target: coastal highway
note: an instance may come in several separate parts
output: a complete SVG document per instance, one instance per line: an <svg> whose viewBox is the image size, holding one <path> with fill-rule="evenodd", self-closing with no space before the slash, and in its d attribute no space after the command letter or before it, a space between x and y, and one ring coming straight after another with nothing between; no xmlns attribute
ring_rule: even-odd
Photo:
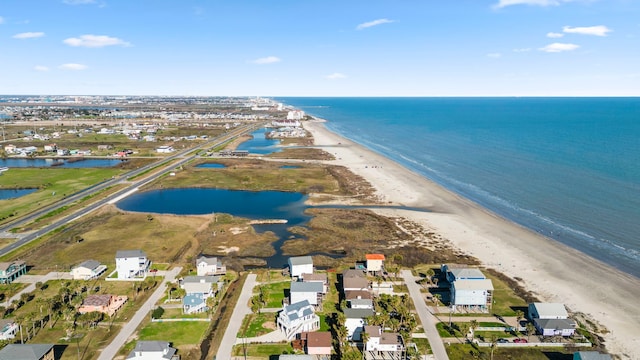
<svg viewBox="0 0 640 360"><path fill-rule="evenodd" d="M50 232L95 210L108 203L112 203L136 191L141 187L153 181L170 171L196 158L198 150L213 148L242 135L251 132L264 124L260 122L239 127L228 133L219 136L197 147L184 150L162 160L142 167L125 174L119 178L111 179L95 185L65 198L57 203L39 210L0 228L0 232L6 232L13 228L29 223L50 212L73 203L78 200L97 193L115 185L129 183L127 187L112 194L103 199L82 208L69 215L50 224L22 236L14 242L0 249L0 257ZM166 163L148 176L137 181L128 182L126 179L143 173L157 167L159 163ZM175 159L181 159L175 163Z"/></svg>

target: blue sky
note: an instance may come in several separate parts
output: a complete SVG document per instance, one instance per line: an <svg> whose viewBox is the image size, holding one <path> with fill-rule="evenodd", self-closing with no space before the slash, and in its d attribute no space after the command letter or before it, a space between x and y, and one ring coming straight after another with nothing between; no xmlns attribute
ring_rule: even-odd
<svg viewBox="0 0 640 360"><path fill-rule="evenodd" d="M0 94L66 94L308 96L640 96L640 1L629 0L274 0L2 0L0 7Z"/></svg>

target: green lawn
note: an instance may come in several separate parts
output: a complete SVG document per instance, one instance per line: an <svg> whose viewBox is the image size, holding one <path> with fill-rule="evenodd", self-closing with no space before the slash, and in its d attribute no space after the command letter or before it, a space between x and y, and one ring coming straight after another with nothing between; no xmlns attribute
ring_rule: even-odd
<svg viewBox="0 0 640 360"><path fill-rule="evenodd" d="M232 352L233 356L243 356L244 354L243 347L246 347L246 352L247 356L268 359L273 355L293 353L293 349L289 343L282 343L280 344L254 344L238 345L234 346Z"/></svg>
<svg viewBox="0 0 640 360"><path fill-rule="evenodd" d="M430 354L431 350L428 340L425 338L413 338L411 341L415 343L418 348L418 350L421 354L425 355L426 354Z"/></svg>
<svg viewBox="0 0 640 360"><path fill-rule="evenodd" d="M558 360L569 360L573 359L572 351L565 350L561 348L512 348L498 348L494 350L493 360L510 360L514 359L523 360L547 360L551 359ZM446 349L450 360L474 359L478 358L483 359L489 359L491 352L490 348L477 348L470 344L450 344Z"/></svg>
<svg viewBox="0 0 640 360"><path fill-rule="evenodd" d="M483 272L487 278L492 280L494 289L493 294L493 302L491 310L491 313L503 316L515 316L516 314L513 308L518 307L520 308L527 307L527 303L521 298L517 296L514 292L507 284L492 276L488 272Z"/></svg>
<svg viewBox="0 0 640 360"><path fill-rule="evenodd" d="M282 307L282 302L285 296L285 290L290 288L290 281L285 281L283 282L273 283L264 285L263 288L265 292L266 303L265 308L278 308ZM257 287L254 291L258 291Z"/></svg>
<svg viewBox="0 0 640 360"><path fill-rule="evenodd" d="M199 344L209 325L209 322L201 322L190 321L186 322L158 322L150 323L141 330L139 332L139 340L161 340L170 341L175 346L190 345Z"/></svg>
<svg viewBox="0 0 640 360"><path fill-rule="evenodd" d="M243 319L243 324L238 334L238 337L254 337L266 334L272 331L275 326L275 313L261 313L259 314L250 314ZM264 327L265 323L271 322L272 327Z"/></svg>

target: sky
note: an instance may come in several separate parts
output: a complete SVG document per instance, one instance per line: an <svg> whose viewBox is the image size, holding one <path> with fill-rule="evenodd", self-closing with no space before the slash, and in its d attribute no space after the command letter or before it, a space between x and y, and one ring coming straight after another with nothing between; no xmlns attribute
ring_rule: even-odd
<svg viewBox="0 0 640 360"><path fill-rule="evenodd" d="M640 96L640 0L260 0L1 0L0 5L0 94L241 96Z"/></svg>

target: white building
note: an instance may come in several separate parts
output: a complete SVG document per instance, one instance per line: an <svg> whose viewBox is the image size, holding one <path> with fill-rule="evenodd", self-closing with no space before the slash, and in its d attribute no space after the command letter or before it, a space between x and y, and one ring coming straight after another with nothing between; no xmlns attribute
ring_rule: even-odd
<svg viewBox="0 0 640 360"><path fill-rule="evenodd" d="M577 326L577 323L573 320L568 318L568 314L564 305L560 303L531 303L528 307L529 316L536 328L538 332L544 336L570 336L574 334Z"/></svg>
<svg viewBox="0 0 640 360"><path fill-rule="evenodd" d="M402 337L397 333L387 333L383 332L380 326L365 326L364 331L369 337L364 346L365 352L365 359L401 359L404 348Z"/></svg>
<svg viewBox="0 0 640 360"><path fill-rule="evenodd" d="M376 273L382 271L385 259L385 255L383 254L366 254L365 256L366 260L366 264L367 272L372 272Z"/></svg>
<svg viewBox="0 0 640 360"><path fill-rule="evenodd" d="M290 291L290 303L295 303L307 300L311 305L316 305L320 304L322 300L323 289L323 284L319 282L291 282Z"/></svg>
<svg viewBox="0 0 640 360"><path fill-rule="evenodd" d="M176 349L171 347L169 343L164 341L138 341L135 347L126 358L126 360L165 360L179 360L179 355L176 355Z"/></svg>
<svg viewBox="0 0 640 360"><path fill-rule="evenodd" d="M220 277L216 276L185 276L180 282L180 287L185 290L186 295L193 294L201 294L205 299L209 297L214 295L219 290L220 284Z"/></svg>
<svg viewBox="0 0 640 360"><path fill-rule="evenodd" d="M281 330L288 340L292 340L298 334L305 332L314 331L320 328L320 318L315 314L314 307L307 300L283 306L283 310L279 312L277 320L277 327Z"/></svg>
<svg viewBox="0 0 640 360"><path fill-rule="evenodd" d="M87 260L72 268L70 272L71 275L74 280L88 280L93 279L98 277L106 271L107 267L108 266L100 264L98 261L92 260Z"/></svg>
<svg viewBox="0 0 640 360"><path fill-rule="evenodd" d="M305 116L305 112L300 110L291 110L293 111L288 111L287 116L287 120L302 120Z"/></svg>
<svg viewBox="0 0 640 360"><path fill-rule="evenodd" d="M226 266L222 264L221 260L216 257L199 256L196 261L197 276L214 275L220 275L226 273Z"/></svg>
<svg viewBox="0 0 640 360"><path fill-rule="evenodd" d="M19 330L19 326L14 320L10 319L0 319L0 340L4 341L14 339L16 334Z"/></svg>
<svg viewBox="0 0 640 360"><path fill-rule="evenodd" d="M157 153L170 153L175 151L175 149L171 146L166 145L164 146L159 146L156 150Z"/></svg>
<svg viewBox="0 0 640 360"><path fill-rule="evenodd" d="M136 278L144 278L146 275L151 263L144 252L140 250L121 250L116 253L116 265L117 279L124 280Z"/></svg>
<svg viewBox="0 0 640 360"><path fill-rule="evenodd" d="M454 281L451 285L451 304L455 307L461 306L471 308L475 308L486 309L490 308L492 300L492 293L494 289L490 279L483 279L481 280L460 280Z"/></svg>
<svg viewBox="0 0 640 360"><path fill-rule="evenodd" d="M568 319L568 314L565 307L563 303L545 303L536 302L528 304L529 319Z"/></svg>
<svg viewBox="0 0 640 360"><path fill-rule="evenodd" d="M347 329L347 339L355 341L360 341L363 330L366 323L365 319L369 317L374 315L374 311L370 309L357 309L345 308L344 312L346 320L345 321L345 326Z"/></svg>
<svg viewBox="0 0 640 360"><path fill-rule="evenodd" d="M313 260L311 256L300 256L298 257L291 257L288 259L288 263L291 277L299 277L303 274L309 274L313 273Z"/></svg>

